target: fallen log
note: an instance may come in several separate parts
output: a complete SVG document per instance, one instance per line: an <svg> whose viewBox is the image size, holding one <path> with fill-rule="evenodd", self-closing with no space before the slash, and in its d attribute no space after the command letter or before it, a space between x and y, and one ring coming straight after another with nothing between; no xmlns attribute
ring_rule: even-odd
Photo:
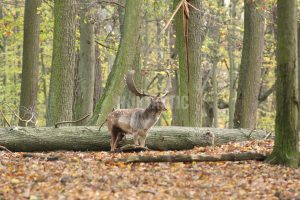
<svg viewBox="0 0 300 200"><path fill-rule="evenodd" d="M0 128L0 145L12 151L23 151L27 152L40 151L70 150L77 151L83 151L87 150L96 151L100 150L105 151L110 150L110 136L105 126L98 132L99 127L93 126L71 126L69 127L61 127L57 128L51 127L44 127L30 128L28 127ZM146 141L146 145L149 149L156 150L182 150L191 149L196 146L200 146L219 145L225 144L229 142L237 142L258 139L264 139L269 133L260 130L230 129L181 127L168 126L170 127L153 127L148 136ZM133 144L132 137L131 135L126 135L126 139L121 142L121 146L128 144Z"/></svg>
<svg viewBox="0 0 300 200"><path fill-rule="evenodd" d="M143 163L164 162L210 162L231 161L238 161L253 160L257 160L261 161L265 160L267 156L263 154L247 152L242 152L244 153L230 153L218 155L207 155L203 154L189 155L170 155L148 156L130 156L126 158L119 159L115 159L116 162L134 163L138 163L143 162Z"/></svg>

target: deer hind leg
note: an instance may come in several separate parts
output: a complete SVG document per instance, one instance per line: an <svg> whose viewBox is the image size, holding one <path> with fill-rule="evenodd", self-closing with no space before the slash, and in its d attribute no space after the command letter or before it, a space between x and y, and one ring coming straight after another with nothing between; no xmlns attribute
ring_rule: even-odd
<svg viewBox="0 0 300 200"><path fill-rule="evenodd" d="M111 148L111 151L115 151L115 150L117 146L117 142L119 141L117 141L119 133L119 129L117 127L113 126L110 132L111 132L111 140L110 144Z"/></svg>
<svg viewBox="0 0 300 200"><path fill-rule="evenodd" d="M115 142L115 147L116 149L119 145L119 143L123 138L125 134L121 129L120 129L117 135Z"/></svg>

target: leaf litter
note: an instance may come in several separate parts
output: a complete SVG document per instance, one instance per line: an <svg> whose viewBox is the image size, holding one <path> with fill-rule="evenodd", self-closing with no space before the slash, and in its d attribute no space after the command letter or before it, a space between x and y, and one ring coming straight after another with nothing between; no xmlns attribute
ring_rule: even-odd
<svg viewBox="0 0 300 200"><path fill-rule="evenodd" d="M183 163L143 163L127 164L113 161L117 158L124 158L135 154L155 156L159 155L192 154L203 154L212 155L225 153L254 152L267 154L272 151L273 140L260 140L235 143L214 147L198 147L191 150L181 151L149 151L137 153L82 152L61 151L55 152L33 153L0 151L0 199L122 199L300 199L300 169L293 169L281 166L270 165L263 162L254 161Z"/></svg>

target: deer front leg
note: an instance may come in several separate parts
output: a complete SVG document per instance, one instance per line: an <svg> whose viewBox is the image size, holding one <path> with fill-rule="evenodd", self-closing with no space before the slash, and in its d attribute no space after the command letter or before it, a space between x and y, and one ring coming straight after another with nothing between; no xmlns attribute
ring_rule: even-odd
<svg viewBox="0 0 300 200"><path fill-rule="evenodd" d="M134 145L138 146L139 144L139 137L138 133L134 133L133 135Z"/></svg>
<svg viewBox="0 0 300 200"><path fill-rule="evenodd" d="M141 147L145 147L146 134L144 135L140 135L139 138L139 144Z"/></svg>

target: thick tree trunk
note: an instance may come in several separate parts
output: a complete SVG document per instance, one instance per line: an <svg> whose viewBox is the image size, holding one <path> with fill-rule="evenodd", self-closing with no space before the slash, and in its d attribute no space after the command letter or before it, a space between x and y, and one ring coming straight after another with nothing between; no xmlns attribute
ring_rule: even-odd
<svg viewBox="0 0 300 200"><path fill-rule="evenodd" d="M299 104L298 87L298 79L297 72L298 68L297 53L297 14L296 10L297 6L296 0L277 0L277 11L278 15L277 22L277 54L276 58L277 62L276 79L276 109L275 132L275 145L272 154L268 159L269 162L275 164L280 164L292 167L299 167L299 150L298 119L298 108L297 104Z"/></svg>
<svg viewBox="0 0 300 200"><path fill-rule="evenodd" d="M26 0L25 3L24 26L23 54L22 79L21 85L20 106L20 117L24 120L28 120L32 117L32 113L36 112L37 95L38 89L38 77L39 45L39 33L40 31L39 26L40 22L40 18L38 14L38 8L41 4L41 0ZM27 125L25 122L20 120L19 123L20 126L30 125L34 125L35 122L31 122Z"/></svg>
<svg viewBox="0 0 300 200"><path fill-rule="evenodd" d="M75 39L76 17L76 0L54 0L54 28L53 49L52 62L50 83L49 98L47 110L47 115L46 122L47 126L51 126L57 122L67 120L72 120L73 113L72 113L74 81L75 57Z"/></svg>
<svg viewBox="0 0 300 200"><path fill-rule="evenodd" d="M237 95L237 99L235 109L234 126L237 128L248 128L253 129L256 127L256 123L258 103L259 87L262 61L263 53L264 31L264 24L263 11L257 9L257 5L252 1L248 0L244 0L244 34L242 55L240 71L239 76L239 81Z"/></svg>
<svg viewBox="0 0 300 200"><path fill-rule="evenodd" d="M93 111L94 84L95 74L95 44L94 25L89 18L89 14L87 9L85 5L81 7L80 16L80 53L78 71L77 77L78 83L77 88L75 88L75 105L73 109L74 115L74 119L79 119L88 114L91 114ZM78 122L77 126L85 124L90 118L86 118L85 120ZM84 1L86 3L90 1Z"/></svg>
<svg viewBox="0 0 300 200"><path fill-rule="evenodd" d="M179 61L179 71L178 75L179 91L179 110L177 118L177 122L182 126L189 126L202 127L202 85L201 62L201 56L199 48L201 45L201 37L202 33L201 26L201 13L193 8L188 11L190 15L188 19L182 5L175 17L176 39L176 45L178 53ZM201 9L201 1L190 0L189 2L197 8ZM181 1L177 0L174 0L174 8L176 8Z"/></svg>
<svg viewBox="0 0 300 200"><path fill-rule="evenodd" d="M102 128L101 132L98 131L99 127L79 126L75 126L71 127L66 127L52 128L48 127L26 128L5 129L3 128L0 129L0 144L12 151L42 151L65 150L110 150L110 136L106 128ZM150 132L146 140L146 146L151 149L156 150L182 150L191 149L197 146L208 146L213 144L216 145L221 145L230 142L236 142L254 139L263 139L268 135L266 132L257 130L253 131L242 129L226 129L204 128L180 127L153 127ZM120 145L133 144L132 135L126 135L126 139Z"/></svg>
<svg viewBox="0 0 300 200"><path fill-rule="evenodd" d="M231 153L216 155L205 155L201 154L191 155L170 155L148 156L129 156L128 158L116 159L114 160L117 162L134 163L138 163L142 162L144 163L165 162L211 162L238 161L253 160L257 160L261 161L265 160L266 156L266 155L261 154L257 153L246 152L242 153Z"/></svg>
<svg viewBox="0 0 300 200"><path fill-rule="evenodd" d="M102 124L106 119L108 113L119 103L120 97L123 91L124 87L124 76L129 68L130 69L134 64L137 49L138 43L140 24L140 13L142 2L143 1L127 0L125 8L124 29L124 33L122 36L117 55L112 69L109 75L103 94L100 99L95 108L93 116L89 123L92 125L97 123Z"/></svg>
<svg viewBox="0 0 300 200"><path fill-rule="evenodd" d="M135 73L134 80L137 87L137 88L141 88L141 80L142 82L141 75L141 61L140 57L141 49L141 45L140 36L138 36L139 38L137 45L136 53L135 56L133 64L135 65L131 66L131 69L135 70ZM122 95L120 104L120 108L131 108L138 107L138 102L140 99L141 98L137 98L133 93L132 94L126 86L125 88ZM120 30L121 35L123 34L124 24L124 20L125 12L124 8L123 8L119 6L118 9L119 18ZM124 5L125 4L125 0L119 0L120 5Z"/></svg>

